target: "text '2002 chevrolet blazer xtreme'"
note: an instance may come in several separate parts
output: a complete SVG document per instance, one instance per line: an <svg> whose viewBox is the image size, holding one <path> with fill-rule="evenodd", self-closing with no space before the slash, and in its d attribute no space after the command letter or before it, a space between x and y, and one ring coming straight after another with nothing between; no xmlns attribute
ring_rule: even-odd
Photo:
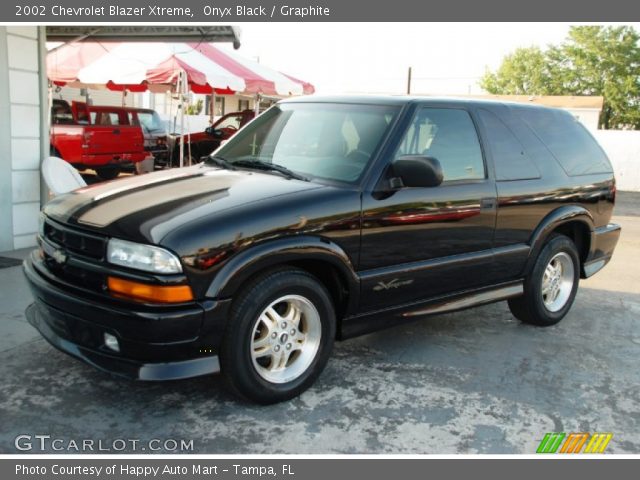
<svg viewBox="0 0 640 480"><path fill-rule="evenodd" d="M621 228L609 223L616 193L611 164L591 135L567 112L535 106L464 100L397 97L308 97L281 102L248 124L200 165L90 186L53 199L43 208L38 248L23 264L36 301L26 310L29 321L56 347L99 368L133 379L156 380L184 378L221 371L234 391L256 402L269 403L292 398L310 386L328 361L333 342L420 317L506 299L516 318L541 327L555 324L566 315L574 300L579 280L593 275L611 259Z"/></svg>

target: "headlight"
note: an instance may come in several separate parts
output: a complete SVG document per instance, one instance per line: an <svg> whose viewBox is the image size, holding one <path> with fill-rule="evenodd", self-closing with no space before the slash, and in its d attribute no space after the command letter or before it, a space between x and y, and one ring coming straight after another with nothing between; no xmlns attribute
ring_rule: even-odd
<svg viewBox="0 0 640 480"><path fill-rule="evenodd" d="M179 259L172 253L162 248L148 245L139 244L127 241L116 239L112 239L108 241L107 254L107 261L110 263L144 271L163 274L173 274L182 272L182 268Z"/></svg>

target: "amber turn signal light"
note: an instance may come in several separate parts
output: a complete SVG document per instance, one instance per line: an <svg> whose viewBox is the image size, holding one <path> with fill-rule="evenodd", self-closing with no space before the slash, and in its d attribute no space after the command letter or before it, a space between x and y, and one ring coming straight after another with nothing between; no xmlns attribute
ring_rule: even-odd
<svg viewBox="0 0 640 480"><path fill-rule="evenodd" d="M162 286L131 281L115 277L108 277L108 288L111 293L116 295L125 297L140 301L146 301L156 303L179 303L193 301L193 294L190 287L186 285L170 286Z"/></svg>

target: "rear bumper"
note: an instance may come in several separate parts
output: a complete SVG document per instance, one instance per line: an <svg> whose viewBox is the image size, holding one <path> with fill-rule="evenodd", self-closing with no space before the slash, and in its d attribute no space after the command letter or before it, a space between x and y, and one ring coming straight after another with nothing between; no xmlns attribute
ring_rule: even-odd
<svg viewBox="0 0 640 480"><path fill-rule="evenodd" d="M37 255L33 254L22 264L35 301L26 311L27 319L42 335L54 347L101 370L132 379L147 380L174 380L219 372L218 350L228 308L229 301L209 301L174 307L155 307L132 303L128 306L91 296L73 286L54 283L54 279L48 276L39 261ZM105 332L118 338L120 352L112 351L104 343ZM197 334L193 336L185 331L192 328L197 321Z"/></svg>
<svg viewBox="0 0 640 480"><path fill-rule="evenodd" d="M596 273L600 270L610 261L620 236L621 230L620 225L610 223L605 226L596 228L592 237L592 243L589 256L582 266L581 273L581 278L588 278Z"/></svg>

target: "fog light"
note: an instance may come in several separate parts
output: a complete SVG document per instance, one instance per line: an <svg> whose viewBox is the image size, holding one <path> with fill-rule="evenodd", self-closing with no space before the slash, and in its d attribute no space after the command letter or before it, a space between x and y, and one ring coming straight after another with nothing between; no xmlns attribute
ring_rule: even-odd
<svg viewBox="0 0 640 480"><path fill-rule="evenodd" d="M106 347L116 352L119 352L120 350L118 339L113 335L105 332L104 337L104 343Z"/></svg>

